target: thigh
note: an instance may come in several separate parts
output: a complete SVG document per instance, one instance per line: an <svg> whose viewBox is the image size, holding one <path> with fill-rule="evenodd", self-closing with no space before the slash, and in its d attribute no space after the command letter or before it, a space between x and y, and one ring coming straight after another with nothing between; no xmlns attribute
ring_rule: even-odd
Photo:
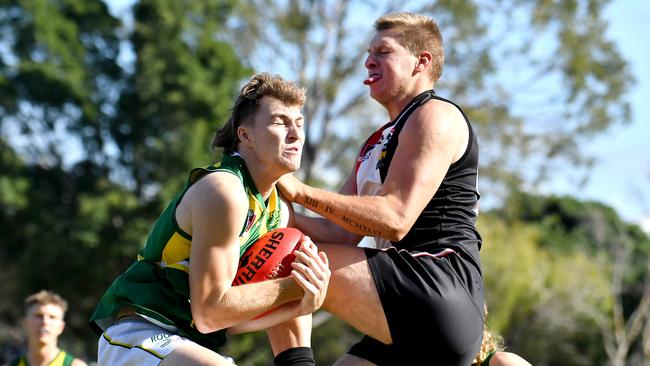
<svg viewBox="0 0 650 366"><path fill-rule="evenodd" d="M334 315L342 319L361 332L385 343L391 343L392 341L387 321L372 274L369 267L364 249L360 248L341 245L333 245L320 244L318 248L326 253L330 262L331 276L326 299L323 308Z"/></svg>
<svg viewBox="0 0 650 366"><path fill-rule="evenodd" d="M185 343L177 347L162 360L159 365L162 366L232 366L235 364L228 359L210 350L195 343Z"/></svg>
<svg viewBox="0 0 650 366"><path fill-rule="evenodd" d="M119 321L104 332L100 338L98 348L98 365L115 366L113 365L128 366L186 365L232 365L232 363L225 363L226 359L214 352L168 330L160 327L138 316L132 316Z"/></svg>
<svg viewBox="0 0 650 366"><path fill-rule="evenodd" d="M482 302L482 288L479 273L465 260L453 252L445 256L422 253L413 254L403 250L399 251L393 248L379 252L368 251L369 260L380 290L380 295L393 340L394 349L397 359L417 363L432 357L444 365L458 365L469 364L478 351L481 341L483 325Z"/></svg>

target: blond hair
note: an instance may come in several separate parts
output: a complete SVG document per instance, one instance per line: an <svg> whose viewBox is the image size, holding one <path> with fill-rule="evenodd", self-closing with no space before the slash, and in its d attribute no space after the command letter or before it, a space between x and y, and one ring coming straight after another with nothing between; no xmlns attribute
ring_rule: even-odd
<svg viewBox="0 0 650 366"><path fill-rule="evenodd" d="M216 131L212 143L212 148L223 148L225 153L229 153L237 151L239 140L237 136L237 128L243 124L250 124L253 116L257 111L260 101L265 95L277 99L286 106L303 106L306 99L305 90L297 86L295 82L288 81L277 75L272 75L268 73L260 73L253 76L247 84L243 86L238 97L235 101L231 111L231 115L225 125Z"/></svg>
<svg viewBox="0 0 650 366"><path fill-rule="evenodd" d="M390 29L399 28L404 29L397 38L398 42L412 54L416 56L425 51L431 53L432 57L431 66L429 70L431 77L435 83L442 74L444 62L444 51L442 35L436 22L431 18L426 15L404 12L385 15L376 20L374 24L375 31L379 32Z"/></svg>
<svg viewBox="0 0 650 366"><path fill-rule="evenodd" d="M471 365L482 365L482 364L490 354L500 351L504 351L505 350L503 338L500 336L491 332L487 326L487 320L488 312L487 303L484 303L483 336L481 347L478 354L474 360Z"/></svg>
<svg viewBox="0 0 650 366"><path fill-rule="evenodd" d="M483 334L483 339L480 350L473 362L472 365L481 365L486 359L492 353L504 350L503 342L503 338L497 334L493 334L491 331L484 327Z"/></svg>
<svg viewBox="0 0 650 366"><path fill-rule="evenodd" d="M43 290L38 292L30 295L25 299L24 304L24 309L26 314L31 307L37 304L42 305L54 304L62 309L64 315L68 308L68 302L59 295L51 291Z"/></svg>

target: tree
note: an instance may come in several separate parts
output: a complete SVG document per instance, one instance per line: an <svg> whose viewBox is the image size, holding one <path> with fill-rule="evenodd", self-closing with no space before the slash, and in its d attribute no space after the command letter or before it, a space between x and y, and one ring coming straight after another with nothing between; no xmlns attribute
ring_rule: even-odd
<svg viewBox="0 0 650 366"><path fill-rule="evenodd" d="M555 252L541 245L544 235L543 229L536 225L515 220L502 220L498 214L486 213L480 220L480 229L483 236L482 263L488 308L487 326L502 335L509 350L521 355L535 365L584 365L601 364L606 357L602 348L597 346L601 341L598 324L592 319L600 317L611 309L609 298L608 260L605 256L578 251L571 253Z"/></svg>
<svg viewBox="0 0 650 366"><path fill-rule="evenodd" d="M624 95L633 80L614 43L606 37L607 24L601 14L608 1L571 1L555 2L539 0L517 1L434 1L376 2L345 0L313 1L249 1L241 3L244 15L230 22L233 44L248 58L255 69L279 70L308 88L309 100L305 109L307 132L303 170L307 179L317 176L322 179L324 169L333 177L323 183L331 184L348 172L340 169L349 166L370 126L386 120L369 101L361 81L364 77L363 60L373 20L380 15L397 10L410 10L432 15L440 25L446 45L446 67L437 90L463 106L478 130L482 151L482 176L486 183L500 183L490 189L543 182L549 170L566 161L575 167L588 168L593 161L580 148L584 141L616 125L629 121L629 106Z"/></svg>
<svg viewBox="0 0 650 366"><path fill-rule="evenodd" d="M241 80L250 76L250 70L243 66L231 46L222 40L223 26L233 10L234 1L188 1L141 1L133 7L135 22L130 39L135 55L133 71L126 79L124 90L118 101L116 117L112 121L110 131L119 150L119 162L128 172L127 176L140 194L162 193L159 197L164 202L172 196L186 179L182 174L197 165L208 165L216 159L209 149L211 134L226 121L235 92Z"/></svg>
<svg viewBox="0 0 650 366"><path fill-rule="evenodd" d="M182 183L191 167L210 164L215 158L209 150L210 134L222 124L241 80L249 75L249 69L242 65L231 46L221 40L219 32L233 5L227 1L186 1L182 2L144 1L134 7L135 23L124 27L101 0L32 0L0 2L0 44L3 50L0 65L0 114L3 120L0 135L0 228L3 232L0 260L3 280L12 282L0 288L5 301L0 304L0 335L10 334L5 328L17 328L24 296L45 287L59 292L70 301L67 330L61 339L64 346L82 356L94 358L96 342L87 321L104 289L133 261L162 205ZM120 51L130 47L133 58L120 58Z"/></svg>
<svg viewBox="0 0 650 366"><path fill-rule="evenodd" d="M609 276L607 298L602 300L612 305L605 313L592 312L591 317L599 329L606 354L612 364L616 365L631 364L642 364L648 360L643 343L643 331L649 321L650 307L650 238L636 225L625 223L613 209L597 202L585 202L569 197L542 197L519 192L511 197L502 210L495 211L508 222L522 221L537 225L543 234L538 243L556 253L586 253L595 258L608 258L601 271ZM585 279L594 276L580 276Z"/></svg>

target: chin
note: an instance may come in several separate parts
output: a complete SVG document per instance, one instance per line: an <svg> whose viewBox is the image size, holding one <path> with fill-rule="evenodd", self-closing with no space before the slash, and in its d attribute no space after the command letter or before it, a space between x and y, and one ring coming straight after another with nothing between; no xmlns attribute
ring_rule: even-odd
<svg viewBox="0 0 650 366"><path fill-rule="evenodd" d="M287 166L288 172L288 173L292 173L300 169L300 165L302 165L298 162L299 163L292 163Z"/></svg>

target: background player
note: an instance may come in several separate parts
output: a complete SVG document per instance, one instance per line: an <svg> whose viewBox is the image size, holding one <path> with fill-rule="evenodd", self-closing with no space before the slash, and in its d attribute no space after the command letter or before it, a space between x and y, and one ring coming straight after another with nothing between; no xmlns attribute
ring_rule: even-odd
<svg viewBox="0 0 650 366"><path fill-rule="evenodd" d="M65 327L65 314L68 308L67 301L57 294L51 291L42 290L27 297L24 304L25 316L23 320L23 325L27 338L27 348L25 353L9 365L16 366L39 366L43 365L54 366L85 366L86 364L83 360L76 358L69 353L59 348L58 339Z"/></svg>

